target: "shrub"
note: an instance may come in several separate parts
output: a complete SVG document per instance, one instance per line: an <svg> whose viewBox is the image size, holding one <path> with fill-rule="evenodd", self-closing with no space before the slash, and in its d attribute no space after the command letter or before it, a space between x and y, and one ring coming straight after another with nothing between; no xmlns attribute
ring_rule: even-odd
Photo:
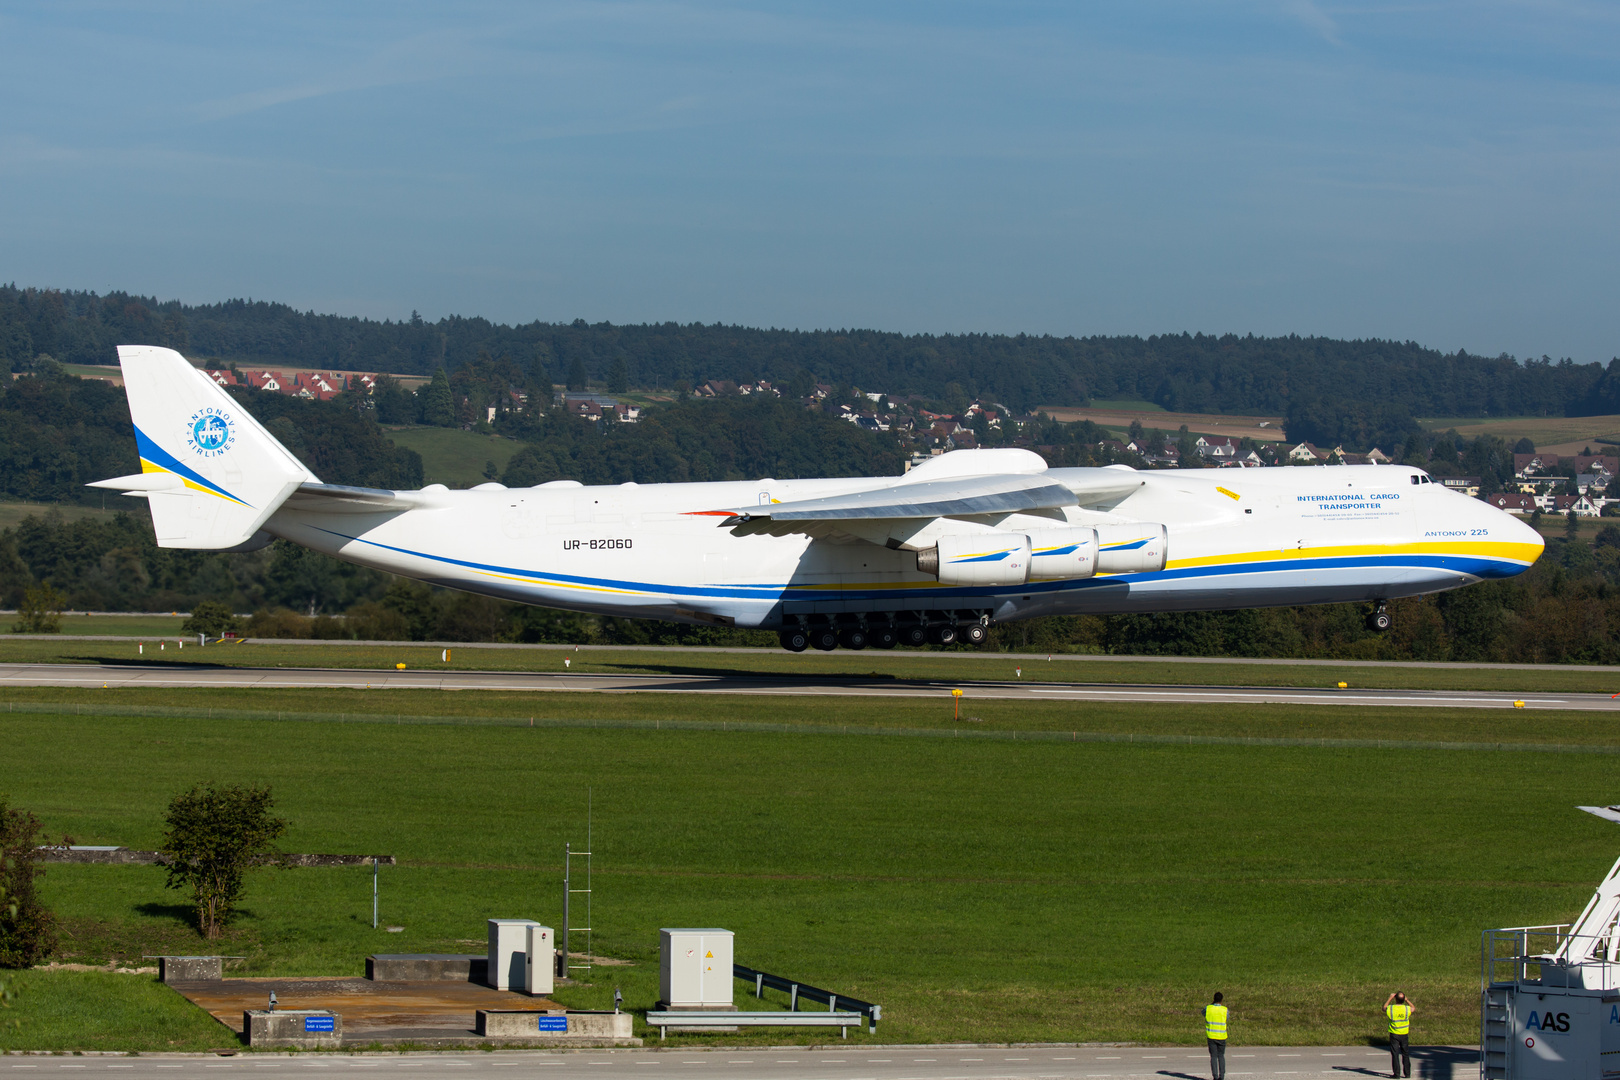
<svg viewBox="0 0 1620 1080"><path fill-rule="evenodd" d="M19 621L11 627L15 633L59 633L62 610L67 606L67 600L46 582L25 589L23 599L18 609Z"/></svg>
<svg viewBox="0 0 1620 1080"><path fill-rule="evenodd" d="M35 881L44 872L38 867L37 850L40 843L41 823L31 812L8 807L6 798L0 796L0 887L5 893L4 906L0 908L0 967L22 968L31 966L50 954L56 943L55 917L39 898Z"/></svg>
<svg viewBox="0 0 1620 1080"><path fill-rule="evenodd" d="M288 822L270 815L274 800L268 787L198 785L172 799L169 806L162 854L168 859L167 888L190 888L200 935L212 940L220 936L243 892L245 871L277 854L272 843L284 833Z"/></svg>
<svg viewBox="0 0 1620 1080"><path fill-rule="evenodd" d="M187 634L202 634L212 637L218 636L227 631L234 631L240 628L241 621L232 611L229 605L219 601L200 601L193 606L191 615L182 626L182 631Z"/></svg>

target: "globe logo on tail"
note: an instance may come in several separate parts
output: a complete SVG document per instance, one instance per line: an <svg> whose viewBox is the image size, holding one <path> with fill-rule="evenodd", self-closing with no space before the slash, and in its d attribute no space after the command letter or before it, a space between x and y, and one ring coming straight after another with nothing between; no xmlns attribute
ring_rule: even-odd
<svg viewBox="0 0 1620 1080"><path fill-rule="evenodd" d="M214 408L206 408L194 414L190 419L187 434L187 442L191 449L203 457L214 457L227 451L234 445L236 434L235 422L224 411Z"/></svg>

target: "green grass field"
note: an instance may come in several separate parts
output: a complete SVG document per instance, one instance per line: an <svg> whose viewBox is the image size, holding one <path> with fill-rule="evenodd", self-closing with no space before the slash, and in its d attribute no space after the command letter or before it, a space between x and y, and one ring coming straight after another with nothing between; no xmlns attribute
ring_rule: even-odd
<svg viewBox="0 0 1620 1080"><path fill-rule="evenodd" d="M1610 693L1620 690L1620 673L1571 665L1526 671L1454 666L1411 668L1355 663L1251 663L1240 661L1189 664L1143 658L1124 659L1056 655L1031 660L977 651L930 652L905 650L790 654L779 650L728 652L694 650L594 649L577 652L566 649L451 648L450 662L442 661L442 649L405 642L389 645L232 643L176 649L173 639L160 651L148 643L76 640L72 637L21 640L0 635L0 663L147 663L263 667L337 668L386 671L403 662L410 669L557 672L596 674L750 674L774 677L840 676L926 680L1074 683L1313 687L1329 688L1344 680L1351 688L1486 690L1510 693Z"/></svg>
<svg viewBox="0 0 1620 1080"><path fill-rule="evenodd" d="M424 460L424 484L438 483L453 487L464 488L486 482L484 471L487 462L494 461L498 470L504 470L509 460L521 444L511 439L458 429L431 427L386 428L385 436L397 445L417 451Z"/></svg>
<svg viewBox="0 0 1620 1080"><path fill-rule="evenodd" d="M1526 436L1540 449L1561 453L1577 453L1586 442L1596 451L1598 441L1612 441L1620 437L1620 415L1600 415L1585 417L1466 417L1420 418L1419 422L1423 427L1435 431L1456 430L1460 435L1471 439L1483 434L1498 435L1510 444Z"/></svg>
<svg viewBox="0 0 1620 1080"><path fill-rule="evenodd" d="M87 518L103 518L109 520L119 512L143 515L148 513L144 499L128 499L118 495L107 495L105 509L100 504L100 497L95 505L64 503L49 503L18 501L0 501L0 529L14 528L28 517L41 517L54 510L60 512L67 521L75 521Z"/></svg>
<svg viewBox="0 0 1620 1080"><path fill-rule="evenodd" d="M63 615L59 632L65 637L77 637L95 635L115 635L156 639L161 637L176 638L180 635L185 616L174 614L127 614ZM0 623L0 632L10 628L10 619Z"/></svg>
<svg viewBox="0 0 1620 1080"><path fill-rule="evenodd" d="M1216 987L1228 994L1238 1039L1254 1043L1360 1042L1374 1037L1383 996L1398 985L1422 1004L1420 1041L1470 1043L1476 1022L1478 931L1489 926L1568 920L1614 857L1614 830L1571 807L1613 800L1613 753L1004 741L835 732L835 707L872 725L943 727L943 703L725 698L700 703L657 695L528 695L271 691L74 694L15 689L6 696L65 702L61 713L0 713L0 789L79 842L156 846L167 797L199 780L271 783L290 822L287 850L395 854L401 864L382 871L382 920L403 933L370 929L370 873L362 869L261 871L253 878L243 916L220 950L247 956L240 973L359 974L368 951L481 951L485 917L523 915L557 923L562 845L587 843L586 792L594 805L596 949L632 964L605 969L557 996L574 1007L603 1005L617 984L636 1010L656 998L656 928L716 924L738 932L737 960L884 1004L883 1041L1088 1039L1196 1044L1198 1007ZM982 725L1034 731L1064 721L1084 731L1271 733L1330 738L1351 730L1409 740L1489 743L1513 736L1612 752L1620 739L1609 719L1443 710L1021 706L984 703ZM50 866L43 890L64 920L63 960L88 963L201 947L157 867ZM521 715L521 707L584 724L590 716L776 719L808 725L788 734L455 723ZM347 712L348 722L72 715L68 701ZM36 1046L50 1027L23 999L21 1028L0 1034L0 1047ZM360 712L446 713L446 724L352 722ZM776 1033L685 1039L776 1042L793 1037Z"/></svg>

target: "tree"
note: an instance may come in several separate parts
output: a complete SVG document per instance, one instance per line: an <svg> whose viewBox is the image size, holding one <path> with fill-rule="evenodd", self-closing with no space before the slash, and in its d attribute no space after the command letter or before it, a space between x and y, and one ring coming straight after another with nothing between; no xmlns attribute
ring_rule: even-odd
<svg viewBox="0 0 1620 1080"><path fill-rule="evenodd" d="M426 425L447 427L453 425L455 412L450 383L443 367L436 369L429 384L421 389L421 421Z"/></svg>
<svg viewBox="0 0 1620 1080"><path fill-rule="evenodd" d="M615 361L609 376L607 387L610 393L626 393L629 389L629 381L627 369L623 358L619 357Z"/></svg>
<svg viewBox="0 0 1620 1080"><path fill-rule="evenodd" d="M3 905L0 909L0 968L26 968L38 963L56 947L56 920L37 894L36 880L43 872L38 868L37 851L41 840L42 824L36 816L24 810L9 807L6 797L0 795L0 891L3 895Z"/></svg>
<svg viewBox="0 0 1620 1080"><path fill-rule="evenodd" d="M588 386L588 378L585 366L582 360L576 356L572 362L569 368L566 380L566 388L571 391L585 391Z"/></svg>
<svg viewBox="0 0 1620 1080"><path fill-rule="evenodd" d="M66 605L66 599L49 584L43 582L25 590L18 612L19 620L13 627L13 633L60 633L61 614Z"/></svg>
<svg viewBox="0 0 1620 1080"><path fill-rule="evenodd" d="M200 935L212 940L219 938L243 893L245 871L277 854L273 844L286 830L287 822L270 814L275 801L268 787L198 785L172 799L165 819L168 826L161 851L168 861L167 888L190 889Z"/></svg>
<svg viewBox="0 0 1620 1080"><path fill-rule="evenodd" d="M191 615L182 625L182 632L189 634L203 634L211 637L221 635L225 632L237 630L241 622L226 603L213 600L204 600L193 605Z"/></svg>
<svg viewBox="0 0 1620 1080"><path fill-rule="evenodd" d="M1512 452L1516 454L1535 454L1536 448L1532 440L1527 437L1522 437L1514 444Z"/></svg>

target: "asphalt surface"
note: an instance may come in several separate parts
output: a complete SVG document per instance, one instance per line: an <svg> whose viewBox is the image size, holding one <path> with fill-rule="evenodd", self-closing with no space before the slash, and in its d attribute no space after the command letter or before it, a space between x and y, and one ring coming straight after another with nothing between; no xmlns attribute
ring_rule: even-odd
<svg viewBox="0 0 1620 1080"><path fill-rule="evenodd" d="M859 697L946 697L954 687L964 689L965 700L1059 700L1096 703L1269 704L1476 708L1524 708L1581 711L1620 711L1620 700L1605 694L1540 694L1519 698L1504 692L1288 688L998 682L952 682L840 676L779 676L732 674L578 674L420 670L390 671L339 669L219 667L183 664L0 664L0 686L105 687L424 689L591 692L630 692Z"/></svg>
<svg viewBox="0 0 1620 1080"><path fill-rule="evenodd" d="M1071 1078L1129 1077L1204 1080L1210 1075L1208 1053L1196 1048L883 1046L724 1050L630 1050L380 1054L244 1054L232 1057L186 1055L53 1057L0 1057L0 1069L16 1077L73 1070L133 1080L155 1080L222 1075L222 1071L364 1070L374 1077L406 1080L477 1075L488 1078L534 1077L609 1080L716 1077L737 1080L1064 1080ZM1347 1077L1388 1076L1390 1060L1387 1049L1364 1047L1233 1047L1227 1054L1228 1077ZM1412 1048L1414 1075L1425 1080L1457 1080L1478 1075L1477 1052L1470 1048Z"/></svg>

